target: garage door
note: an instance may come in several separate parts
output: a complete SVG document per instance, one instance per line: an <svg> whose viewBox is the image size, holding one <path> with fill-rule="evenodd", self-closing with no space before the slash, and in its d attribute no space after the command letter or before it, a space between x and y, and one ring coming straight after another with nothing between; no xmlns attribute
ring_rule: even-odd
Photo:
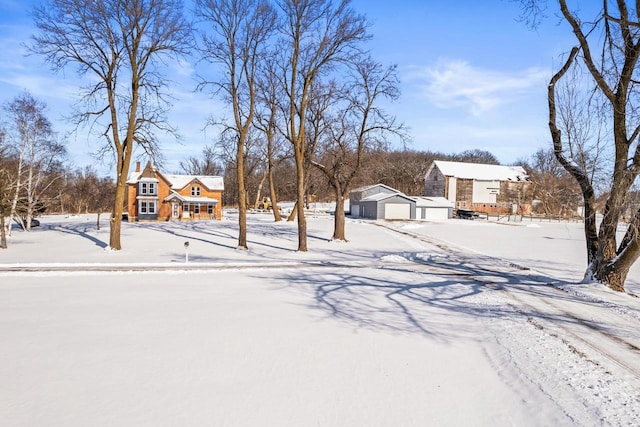
<svg viewBox="0 0 640 427"><path fill-rule="evenodd" d="M385 210L384 219L410 219L411 208L411 204L395 204L389 203L385 205Z"/></svg>
<svg viewBox="0 0 640 427"><path fill-rule="evenodd" d="M422 219L431 220L441 220L448 219L448 208L422 208L423 210L422 215Z"/></svg>

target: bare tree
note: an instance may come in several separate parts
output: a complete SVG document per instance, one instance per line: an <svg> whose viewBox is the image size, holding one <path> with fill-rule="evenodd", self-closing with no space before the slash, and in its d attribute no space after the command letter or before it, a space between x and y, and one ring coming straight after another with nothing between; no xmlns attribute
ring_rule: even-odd
<svg viewBox="0 0 640 427"><path fill-rule="evenodd" d="M408 195L421 195L424 191L424 178L428 168L433 160L443 159L449 159L448 155L440 153L418 151L406 149L391 151L386 147L365 152L365 162L357 181L362 185L369 185L373 183L381 183L399 190Z"/></svg>
<svg viewBox="0 0 640 427"><path fill-rule="evenodd" d="M5 219L10 213L10 190L9 183L10 179L6 170L0 165L0 249L7 249L7 237L5 225Z"/></svg>
<svg viewBox="0 0 640 427"><path fill-rule="evenodd" d="M357 63L352 81L348 82L342 90L342 98L337 116L330 124L326 143L320 151L321 157L311 163L325 175L334 192L336 206L334 218L333 240L346 240L344 203L355 177L360 170L366 150L374 150L386 146L388 136L395 135L405 138L402 126L397 124L395 118L385 113L379 105L382 100L396 100L399 96L398 83L395 66L385 67L367 57Z"/></svg>
<svg viewBox="0 0 640 427"><path fill-rule="evenodd" d="M275 27L276 15L269 2L264 0L196 0L197 14L208 24L212 26L212 34L204 33L200 50L206 60L222 66L224 76L217 81L204 80L200 86L213 85L215 92L221 91L224 97L231 102L233 109L233 128L236 134L236 164L239 213L239 226L238 247L247 249L247 197L245 183L245 147L254 119L256 101L257 71L266 49L266 44Z"/></svg>
<svg viewBox="0 0 640 427"><path fill-rule="evenodd" d="M585 211L585 230L588 264L585 279L598 281L617 291L624 291L624 284L630 268L640 255L640 245L638 239L638 227L640 223L640 211L636 212L629 224L622 240L618 244L616 236L628 191L640 172L640 147L638 137L640 133L638 104L639 98L637 80L638 60L640 56L639 9L634 1L629 7L624 0L603 0L601 10L595 20L582 18L570 10L565 0L558 0L561 14L571 27L577 42L562 67L551 79L548 88L549 124L556 158L575 179L581 188ZM609 148L613 154L610 186L600 225L596 221L596 193L589 174L580 163L566 154L569 135L563 130L558 118L559 102L557 98L558 84L577 61L581 61L588 71L588 75L598 92L605 98L608 109L606 117L611 129Z"/></svg>
<svg viewBox="0 0 640 427"><path fill-rule="evenodd" d="M584 173L596 193L607 192L606 186L608 182L606 170L611 161L607 156L606 141L611 139L610 126L607 126L606 105L600 92L584 84L585 68L580 62L575 62L560 81L554 87L557 110L557 125L563 133L564 141L562 148L562 155L577 165ZM538 201L533 210L548 215L575 216L582 203L582 191L574 178L557 160L553 147L547 149L540 149L525 163L530 171L529 176L532 183L533 198Z"/></svg>
<svg viewBox="0 0 640 427"><path fill-rule="evenodd" d="M298 251L307 251L307 228L304 214L306 141L305 128L307 124L306 115L311 99L313 86L317 79L334 71L339 64L347 63L352 56L358 53L360 44L368 39L365 18L357 14L351 9L349 0L341 0L336 3L329 0L279 0L278 3L284 15L283 36L283 50L285 69L283 75L284 89L287 98L285 119L286 125L286 137L293 146L296 169L297 183Z"/></svg>
<svg viewBox="0 0 640 427"><path fill-rule="evenodd" d="M580 188L570 174L560 165L555 156L553 149L539 149L529 160L520 162L526 169L532 185L532 198L538 202L533 207L534 211L548 216L553 215L567 216L576 214L578 209L582 202L582 194Z"/></svg>
<svg viewBox="0 0 640 427"><path fill-rule="evenodd" d="M608 182L607 169L611 167L610 150L607 150L607 142L612 139L611 128L608 124L608 102L601 92L594 89L592 83L585 88L584 75L589 72L580 61L576 61L554 88L557 111L557 123L564 136L563 155L571 159L578 167L584 171L591 184L597 192L606 191Z"/></svg>
<svg viewBox="0 0 640 427"><path fill-rule="evenodd" d="M115 196L116 187L114 181L107 177L102 177L100 178L96 176L95 184L94 197L91 201L89 209L97 214L96 221L96 226L97 230L100 230L100 218L102 213L109 212L112 201Z"/></svg>
<svg viewBox="0 0 640 427"><path fill-rule="evenodd" d="M11 193L10 184L11 180L6 165L6 153L7 149L5 143L5 133L4 129L0 128L0 249L7 249L7 240L5 224L5 218L10 214L11 198Z"/></svg>
<svg viewBox="0 0 640 427"><path fill-rule="evenodd" d="M213 147L205 146L200 157L189 157L186 159L179 162L179 166L184 173L194 175L206 175L219 176L224 173L224 168L218 159L218 155Z"/></svg>
<svg viewBox="0 0 640 427"><path fill-rule="evenodd" d="M59 171L60 160L65 156L65 149L63 145L57 142L50 122L45 115L46 105L25 92L6 105L5 109L10 119L10 131L7 136L13 143L14 150L17 154L17 163L15 173L15 181L12 186L13 190L13 196L10 208L10 219L8 233L11 234L11 218L15 219L23 229L29 231L31 227L31 221L38 207L43 204L43 197L48 188L59 178L59 174L51 172Z"/></svg>
<svg viewBox="0 0 640 427"><path fill-rule="evenodd" d="M88 76L89 86L85 88L83 100L85 108L76 115L79 124L91 124L106 140L105 150L114 152L116 190L110 222L110 248L116 250L121 250L121 222L128 176L134 145L138 144L152 156L158 156L156 131L174 133L164 119L167 104L163 91L167 84L160 72L165 56L185 54L192 30L182 14L182 2L178 0L52 0L34 8L35 23L40 32L33 37L32 51L45 57L55 71L62 71L69 65L75 65L80 76Z"/></svg>
<svg viewBox="0 0 640 427"><path fill-rule="evenodd" d="M471 150L466 150L458 154L454 154L450 155L452 161L466 162L471 163L475 163L490 164L499 165L500 163L495 156L491 153L485 150L477 149Z"/></svg>
<svg viewBox="0 0 640 427"><path fill-rule="evenodd" d="M258 104L254 124L259 131L264 134L266 145L264 151L266 162L266 171L274 220L278 222L282 220L278 202L278 196L275 181L275 167L286 158L282 145L282 130L278 126L279 120L282 116L282 100L280 96L280 86L275 61L277 57L276 51L272 51L263 61L258 82Z"/></svg>

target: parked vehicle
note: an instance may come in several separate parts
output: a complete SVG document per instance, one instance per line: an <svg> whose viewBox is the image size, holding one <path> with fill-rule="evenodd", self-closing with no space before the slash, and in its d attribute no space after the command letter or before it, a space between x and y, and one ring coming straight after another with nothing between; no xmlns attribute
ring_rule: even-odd
<svg viewBox="0 0 640 427"><path fill-rule="evenodd" d="M472 220L479 217L479 214L473 211L474 210L457 209L456 212L456 217L460 219L467 219Z"/></svg>

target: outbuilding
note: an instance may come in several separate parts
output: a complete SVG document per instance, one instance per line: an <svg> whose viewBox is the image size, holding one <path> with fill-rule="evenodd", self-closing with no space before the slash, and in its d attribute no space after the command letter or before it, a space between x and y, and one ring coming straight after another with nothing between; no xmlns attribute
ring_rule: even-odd
<svg viewBox="0 0 640 427"><path fill-rule="evenodd" d="M432 162L425 176L425 187L424 196L429 197L442 197L454 203L456 209L460 209L488 213L528 213L531 209L530 182L525 170L520 166L508 166L459 162L441 161L437 160Z"/></svg>
<svg viewBox="0 0 640 427"><path fill-rule="evenodd" d="M416 219L421 220L444 220L452 218L454 208L455 204L443 197L415 197L416 203Z"/></svg>
<svg viewBox="0 0 640 427"><path fill-rule="evenodd" d="M399 191L383 184L376 184L369 186L363 187L350 191L350 206L351 216L372 219L405 219L407 220L415 218L416 206L416 200Z"/></svg>

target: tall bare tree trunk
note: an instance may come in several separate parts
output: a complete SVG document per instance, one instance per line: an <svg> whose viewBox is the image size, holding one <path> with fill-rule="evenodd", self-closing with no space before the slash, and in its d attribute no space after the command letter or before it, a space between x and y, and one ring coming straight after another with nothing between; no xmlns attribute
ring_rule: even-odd
<svg viewBox="0 0 640 427"><path fill-rule="evenodd" d="M27 200L26 201L26 216L25 222L23 227L27 231L31 231L31 221L33 217L34 194L33 193L33 181L34 155L34 148L32 145L31 150L31 154L29 159L29 163L27 180L25 184Z"/></svg>
<svg viewBox="0 0 640 427"><path fill-rule="evenodd" d="M268 177L270 190L271 204L275 222L280 222L282 219L280 211L277 200L277 193L275 187L275 182L273 170L273 163L271 158L267 161L269 162L268 167Z"/></svg>
<svg viewBox="0 0 640 427"><path fill-rule="evenodd" d="M129 165L132 153L132 144L128 144L128 137L124 142L124 149L118 150L116 186L116 191L112 214L110 220L110 236L109 245L112 250L121 250L121 226L126 194L126 183L129 171Z"/></svg>
<svg viewBox="0 0 640 427"><path fill-rule="evenodd" d="M12 199L10 212L9 217L9 221L7 225L7 235L11 237L12 229L12 218L18 218L16 210L17 210L17 204L19 197L19 193L22 186L21 178L22 174L23 165L24 157L24 147L20 154L18 164L18 170L16 176L15 191ZM22 220L20 218L19 223L24 227L22 224Z"/></svg>
<svg viewBox="0 0 640 427"><path fill-rule="evenodd" d="M297 215L298 207L297 208L298 202L296 201L293 208L291 212L287 218L287 222L291 222L295 220Z"/></svg>
<svg viewBox="0 0 640 427"><path fill-rule="evenodd" d="M294 147L296 153L295 153L297 176L296 185L297 183L297 199L296 203L298 222L298 251L306 252L308 250L307 245L307 226L304 209L305 205L304 201L305 191L305 161L303 152L300 152L299 147ZM301 149L304 150L304 145Z"/></svg>
<svg viewBox="0 0 640 427"><path fill-rule="evenodd" d="M239 214L239 225L238 246L239 248L248 249L247 236L247 194L245 185L244 166L244 138L238 137L236 158L237 168L237 184L238 192Z"/></svg>
<svg viewBox="0 0 640 427"><path fill-rule="evenodd" d="M334 216L334 229L333 240L339 240L346 241L345 228L345 217L344 204L345 198L342 189L337 188L337 185L334 189L336 204Z"/></svg>
<svg viewBox="0 0 640 427"><path fill-rule="evenodd" d="M7 249L7 241L6 237L5 220L4 213L0 213L0 248L3 249Z"/></svg>
<svg viewBox="0 0 640 427"><path fill-rule="evenodd" d="M266 180L267 180L268 174L268 170L265 170L259 182L257 190L256 195L254 206L255 210L259 207L261 196L262 189Z"/></svg>

